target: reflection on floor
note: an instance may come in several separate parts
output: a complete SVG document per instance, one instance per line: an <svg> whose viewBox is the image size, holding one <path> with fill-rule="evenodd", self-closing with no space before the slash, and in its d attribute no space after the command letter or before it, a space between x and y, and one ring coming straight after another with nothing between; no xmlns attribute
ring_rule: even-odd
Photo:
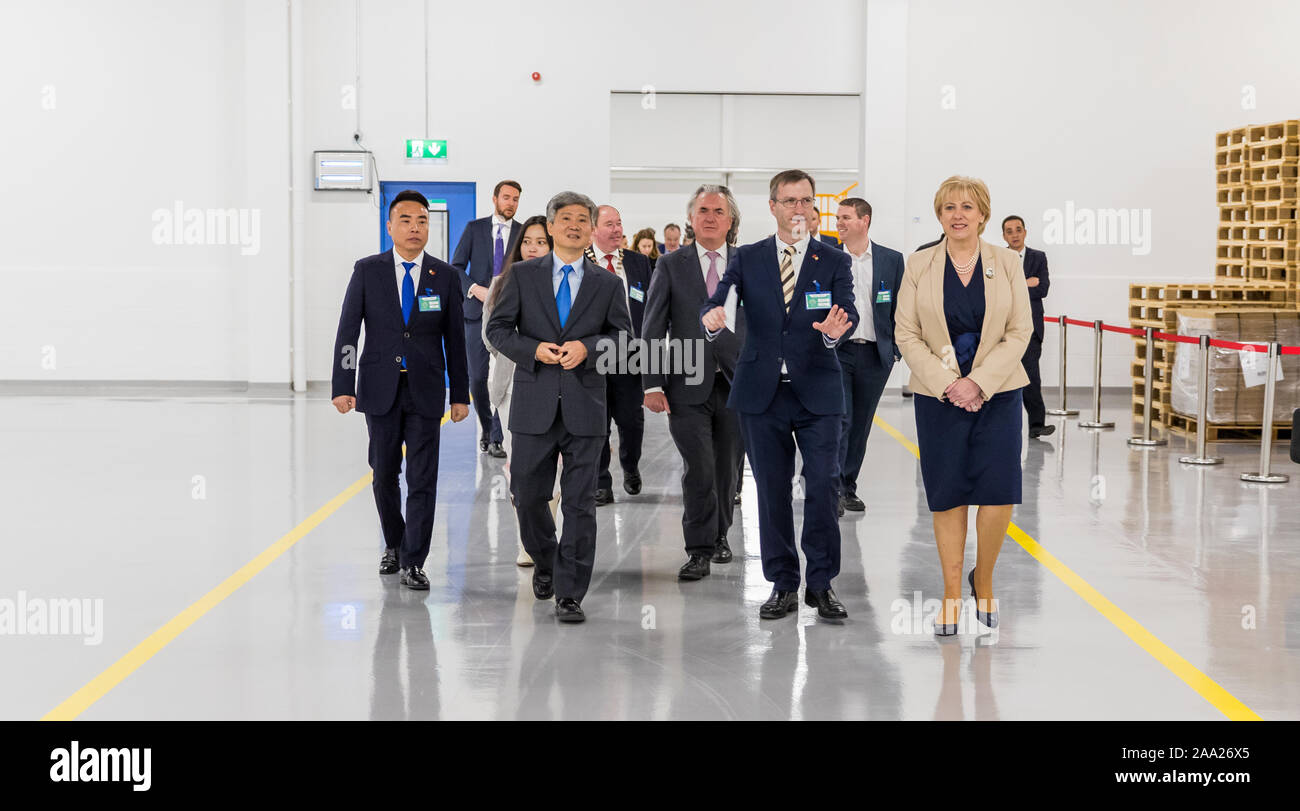
<svg viewBox="0 0 1300 811"><path fill-rule="evenodd" d="M769 591L760 566L752 479L731 538L736 559L701 582L681 583L680 464L662 417L648 414L641 495L625 496L615 473L617 503L599 510L599 552L584 625L561 627L529 589L529 570L515 567L516 535L500 461L478 453L472 421L445 427L430 592L413 593L376 573L381 541L368 487L86 710L82 718L847 719L1223 718L1223 714L1009 539L995 575L1003 625L995 636L969 632L941 644L927 631L925 601L941 597L937 559L916 462L902 444L879 428L872 433L860 492L868 511L843 518L843 571L834 586L851 614L843 625L823 624L808 607L783 621L759 621L756 610ZM0 636L4 660L25 662L0 674L0 718L34 718L48 711L367 472L364 421L334 413L324 395L262 396L158 390L127 395L100 393L2 397L6 542L0 549L0 599L90 598L103 600L102 642L55 634ZM1060 419L1056 435L1024 444L1025 492L1015 523L1141 625L1265 719L1300 718L1300 475L1286 485L1246 485L1237 476L1258 466L1257 446L1219 444L1224 466L1195 469L1178 464L1190 446L1181 436L1162 449L1126 448L1125 401L1106 399L1120 429L1090 433ZM889 391L879 409L882 420L915 438L910 402ZM1299 475L1279 447L1274 467Z"/></svg>

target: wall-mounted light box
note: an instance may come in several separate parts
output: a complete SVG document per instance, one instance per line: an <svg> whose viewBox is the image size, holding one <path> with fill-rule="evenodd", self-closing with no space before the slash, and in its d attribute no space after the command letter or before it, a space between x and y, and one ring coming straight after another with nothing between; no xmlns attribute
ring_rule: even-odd
<svg viewBox="0 0 1300 811"><path fill-rule="evenodd" d="M366 151L317 151L313 153L314 162L315 190L370 190L372 185L370 153Z"/></svg>

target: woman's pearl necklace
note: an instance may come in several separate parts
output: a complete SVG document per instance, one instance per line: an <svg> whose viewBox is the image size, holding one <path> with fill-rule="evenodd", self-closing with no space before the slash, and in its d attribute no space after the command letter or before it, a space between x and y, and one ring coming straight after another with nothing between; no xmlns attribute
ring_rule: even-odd
<svg viewBox="0 0 1300 811"><path fill-rule="evenodd" d="M950 249L948 249L948 255L954 266L954 268L959 275L969 275L973 270L980 253L978 249L974 252L967 262L959 264L952 254Z"/></svg>

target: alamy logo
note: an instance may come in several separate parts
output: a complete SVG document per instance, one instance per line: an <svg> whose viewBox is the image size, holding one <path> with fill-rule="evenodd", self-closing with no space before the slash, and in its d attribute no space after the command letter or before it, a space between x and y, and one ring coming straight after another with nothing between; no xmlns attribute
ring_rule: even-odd
<svg viewBox="0 0 1300 811"><path fill-rule="evenodd" d="M17 636L21 635L40 636L82 636L84 645L99 645L103 638L103 598L29 598L26 592L20 590L17 594L17 599L0 598L0 636Z"/></svg>
<svg viewBox="0 0 1300 811"><path fill-rule="evenodd" d="M1050 245L1130 245L1132 255L1142 256L1149 255L1151 248L1151 209L1076 209L1073 201L1067 201L1064 210L1055 208L1044 210L1043 242Z"/></svg>
<svg viewBox="0 0 1300 811"><path fill-rule="evenodd" d="M151 786L151 748L119 748L113 749L81 748L78 741L73 740L68 748L59 747L52 750L50 758L53 764L50 769L51 782L131 782L133 791L148 791Z"/></svg>
<svg viewBox="0 0 1300 811"><path fill-rule="evenodd" d="M182 201L176 200L171 209L156 209L152 215L153 226L152 240L155 245L238 245L242 255L254 255L260 253L260 209L209 209L185 208Z"/></svg>

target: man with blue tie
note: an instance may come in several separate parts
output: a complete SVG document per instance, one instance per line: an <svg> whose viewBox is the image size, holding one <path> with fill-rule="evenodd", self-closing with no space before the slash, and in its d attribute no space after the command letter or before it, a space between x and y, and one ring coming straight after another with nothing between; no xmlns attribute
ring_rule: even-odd
<svg viewBox="0 0 1300 811"><path fill-rule="evenodd" d="M481 429L479 444L480 451L497 458L504 458L506 454L502 445L503 435L499 417L493 410L489 401L488 385L490 354L482 339L482 320L483 306L494 278L501 273L506 258L515 240L519 238L520 224L513 219L521 196L521 184L512 180L502 180L493 188L493 215L473 220L467 224L454 252L452 263L459 271L464 298L465 342L469 367L470 390Z"/></svg>
<svg viewBox="0 0 1300 811"><path fill-rule="evenodd" d="M853 197L840 201L837 214L837 226L843 249L851 257L855 302L861 319L837 349L843 374L845 406L839 450L840 475L837 487L840 509L865 512L865 503L856 495L857 479L862 467L867 442L877 407L894 364L901 356L893 341L897 294L905 270L902 253L875 243L868 237L873 209L865 199Z"/></svg>
<svg viewBox="0 0 1300 811"><path fill-rule="evenodd" d="M835 489L841 416L845 405L836 346L857 320L849 255L810 239L816 190L812 176L801 170L786 170L771 178L769 207L778 224L777 235L732 251L723 280L700 311L707 338L713 341L728 324L726 312L730 292L744 305L746 334L727 405L739 414L746 449L757 484L760 543L764 576L775 586L760 610L760 618L780 618L797 609L800 566L794 535L792 485L796 442L805 462L806 494L801 542L807 563L805 600L823 619L838 620L848 616L830 585L840 566L840 542Z"/></svg>
<svg viewBox="0 0 1300 811"><path fill-rule="evenodd" d="M596 361L600 352L613 350L621 334L632 330L625 289L619 278L585 257L597 213L595 204L585 195L563 191L550 200L546 209L547 229L554 242L551 254L514 264L498 293L486 328L489 342L517 364L513 380L512 401L528 406L510 408L509 423L513 445L511 486L523 545L535 563L532 587L537 600L555 598L558 621L583 622L586 616L580 604L589 586L594 564L597 520L595 497L598 463L608 430L607 384ZM563 459L561 482L563 529L558 542L550 509L558 457Z"/></svg>
<svg viewBox="0 0 1300 811"><path fill-rule="evenodd" d="M369 461L374 473L372 487L386 546L379 573L401 573L401 583L414 590L428 590L429 582L422 569L430 548L436 501L440 431L446 394L444 380L450 381L450 418L457 423L467 417L469 397L459 276L453 267L424 253L429 234L428 202L420 193L409 190L398 193L390 206L387 227L394 249L357 261L345 295L336 338L332 379L332 403L344 415L354 408L365 414L369 437ZM403 444L406 449L407 498L405 519L401 510L399 481ZM357 344L363 325L365 329L365 349L357 358Z"/></svg>

